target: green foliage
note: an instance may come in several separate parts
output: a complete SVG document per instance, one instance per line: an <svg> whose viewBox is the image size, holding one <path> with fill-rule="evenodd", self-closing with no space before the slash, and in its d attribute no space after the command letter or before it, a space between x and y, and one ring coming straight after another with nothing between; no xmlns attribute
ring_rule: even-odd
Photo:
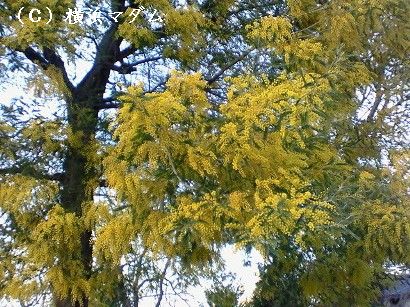
<svg viewBox="0 0 410 307"><path fill-rule="evenodd" d="M231 286L224 286L221 288L216 288L205 292L207 299L208 305L211 307L217 306L224 307L235 307L239 305L239 296L241 293L237 290L239 289L235 289Z"/></svg>

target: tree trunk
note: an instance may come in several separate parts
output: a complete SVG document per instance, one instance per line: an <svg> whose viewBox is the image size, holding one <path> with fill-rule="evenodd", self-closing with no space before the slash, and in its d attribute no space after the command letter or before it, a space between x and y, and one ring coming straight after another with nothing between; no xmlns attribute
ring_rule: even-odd
<svg viewBox="0 0 410 307"><path fill-rule="evenodd" d="M116 55L122 39L114 39L118 24L114 24L104 35L98 48L94 64L92 68L72 92L72 97L67 100L67 119L70 130L69 134L67 152L64 163L64 179L62 185L61 204L66 211L75 213L80 218L83 213L83 204L92 202L95 188L98 187L99 175L97 171L95 137L98 121L98 105L102 100L110 74L111 68L117 60ZM92 258L91 230L84 230L81 236L81 261L83 265L85 279L91 278ZM61 300L57 298L55 302L57 307L80 306L89 307L88 299L85 294L81 300L73 302L72 298ZM76 254L71 256L78 257Z"/></svg>
<svg viewBox="0 0 410 307"><path fill-rule="evenodd" d="M95 159L97 153L95 149L95 136L98 119L98 111L92 108L92 104L88 100L84 101L78 100L74 97L73 101L68 104L68 122L70 130L68 140L67 152L64 163L64 179L62 183L61 202L62 207L68 212L74 213L80 218L83 213L83 204L89 202L93 201L94 190L98 184L98 174L96 170ZM92 257L91 230L84 230L81 235L81 250L80 255L69 255L77 260L80 256L83 266L84 276L87 280L91 277L92 261ZM89 305L88 299L85 294L82 299L75 301L70 297L63 299L55 297L55 306L60 307L82 306L85 307Z"/></svg>

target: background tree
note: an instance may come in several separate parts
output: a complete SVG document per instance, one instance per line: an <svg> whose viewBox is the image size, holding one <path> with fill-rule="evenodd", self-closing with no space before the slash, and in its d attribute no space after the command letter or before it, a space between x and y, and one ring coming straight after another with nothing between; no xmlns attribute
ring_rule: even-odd
<svg viewBox="0 0 410 307"><path fill-rule="evenodd" d="M235 280L236 276L229 274L222 274L222 276L214 276L213 281L213 286L209 289L204 292L206 296L208 305L212 307L217 306L225 307L229 307L240 306L239 300L241 295L243 294L243 289L239 286L235 285Z"/></svg>
<svg viewBox="0 0 410 307"><path fill-rule="evenodd" d="M56 16L64 16L68 8L75 8L75 1L0 1L3 77L25 76L40 98L28 107L21 103L3 107L0 129L0 200L3 223L1 230L1 295L27 302L50 294L57 306L128 304L141 294L134 289L150 275L161 299L166 274L160 258L187 283L195 283L195 270L218 259L219 248L227 243L258 249L267 261L254 300L266 305L291 301L297 305L338 303L365 304L377 297L386 263L408 264L410 229L408 209L408 143L404 142L408 117L405 112L408 101L408 25L409 4L405 1L246 1L86 1L76 4L102 12L102 23L67 24L61 17L48 24L27 22L23 28L15 17L22 6L50 7ZM164 17L162 22L150 22L150 16L142 14L131 24L130 13L141 5L158 10ZM41 116L34 108L41 100L46 106L52 96L60 108L53 116ZM92 64L82 78L77 78L78 68L89 60ZM114 22L107 13L116 11L128 12ZM157 262L147 267L137 259L150 259ZM363 121L363 110L368 104L370 108Z"/></svg>

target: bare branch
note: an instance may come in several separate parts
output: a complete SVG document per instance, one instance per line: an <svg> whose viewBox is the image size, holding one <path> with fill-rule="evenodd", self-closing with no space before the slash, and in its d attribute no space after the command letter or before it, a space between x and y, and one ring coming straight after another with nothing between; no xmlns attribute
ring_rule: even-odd
<svg viewBox="0 0 410 307"><path fill-rule="evenodd" d="M116 56L119 52L119 46L121 43L122 39L120 38L115 39L116 32L118 28L118 24L114 23L104 34L98 47L94 63L92 67L82 80L77 87L78 91L86 95L90 95L90 89L95 93L102 93L105 91L105 87L109 78L111 68L116 61Z"/></svg>
<svg viewBox="0 0 410 307"><path fill-rule="evenodd" d="M375 84L376 93L375 94L375 99L370 111L369 116L368 114L367 121L369 122L373 121L375 116L382 101L382 97L383 95L382 90L382 86L379 84Z"/></svg>
<svg viewBox="0 0 410 307"><path fill-rule="evenodd" d="M55 51L47 47L43 51L43 55L35 50L33 47L28 47L24 49L17 49L17 51L22 52L26 57L28 59L35 64L37 64L45 71L52 65L56 67L61 73L63 77L64 82L71 92L74 90L74 86L69 79L65 67L64 63L61 58L57 55Z"/></svg>
<svg viewBox="0 0 410 307"><path fill-rule="evenodd" d="M55 51L47 47L45 47L43 51L44 56L47 61L52 65L59 69L63 77L64 81L64 82L70 90L71 92L75 89L68 77L67 70L66 72L64 61L59 57Z"/></svg>
<svg viewBox="0 0 410 307"><path fill-rule="evenodd" d="M231 68L239 62L246 58L253 50L254 49L250 49L233 61L224 67L212 77L207 79L206 80L208 84L209 85L213 83L219 79L227 70Z"/></svg>
<svg viewBox="0 0 410 307"><path fill-rule="evenodd" d="M157 301L155 307L160 307L161 303L162 300L164 295L164 291L163 287L164 283L165 275L171 263L171 261L168 257L168 259L161 274L159 284L159 293Z"/></svg>
<svg viewBox="0 0 410 307"><path fill-rule="evenodd" d="M125 63L120 66L116 66L114 65L113 64L112 69L120 73L121 74L128 74L132 72L136 71L136 66L141 65L139 64L144 64L149 62L156 61L163 58L162 56L155 56L157 57L152 57L143 59L132 63Z"/></svg>
<svg viewBox="0 0 410 307"><path fill-rule="evenodd" d="M25 56L32 62L39 65L45 70L49 67L49 63L47 61L41 54L36 51L31 47L27 47L27 48L23 50L19 49L16 50L24 53Z"/></svg>
<svg viewBox="0 0 410 307"><path fill-rule="evenodd" d="M44 180L48 180L57 181L61 182L63 180L64 174L60 173L50 174L44 173L38 170L37 170L31 166L27 166L25 167L18 167L0 168L0 175L15 175L19 174L25 176L31 177L35 179Z"/></svg>
<svg viewBox="0 0 410 307"><path fill-rule="evenodd" d="M137 48L133 47L134 46L129 46L118 53L116 60L119 61L129 56L137 51Z"/></svg>
<svg viewBox="0 0 410 307"><path fill-rule="evenodd" d="M115 95L110 97L104 98L101 101L96 107L97 110L113 109L120 108L122 104L118 101L118 97L122 94L125 94L122 92L120 92ZM160 82L151 89L143 92L142 95L155 92L158 88L165 85L168 80L168 76L166 79Z"/></svg>

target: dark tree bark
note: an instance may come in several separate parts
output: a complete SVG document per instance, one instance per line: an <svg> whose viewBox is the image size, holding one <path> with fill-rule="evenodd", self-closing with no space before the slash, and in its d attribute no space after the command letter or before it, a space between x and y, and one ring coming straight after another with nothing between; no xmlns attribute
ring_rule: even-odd
<svg viewBox="0 0 410 307"><path fill-rule="evenodd" d="M101 42L92 68L76 88L72 92L72 96L66 101L67 107L67 119L71 134L69 138L65 160L63 165L64 171L62 182L61 205L66 211L75 213L79 218L83 213L83 204L93 201L94 190L99 186L99 180L98 165L95 165L95 159L97 155L95 143L95 138L98 121L98 105L102 100L109 79L111 68L117 60L121 39L113 39L118 25L114 24L105 34ZM89 228L81 233L81 251L80 255L85 278L90 279L92 272L92 255L93 249L91 240L92 232ZM55 298L56 307L81 306L86 307L90 305L88 299L85 295L81 300L73 302L71 298L63 299Z"/></svg>

